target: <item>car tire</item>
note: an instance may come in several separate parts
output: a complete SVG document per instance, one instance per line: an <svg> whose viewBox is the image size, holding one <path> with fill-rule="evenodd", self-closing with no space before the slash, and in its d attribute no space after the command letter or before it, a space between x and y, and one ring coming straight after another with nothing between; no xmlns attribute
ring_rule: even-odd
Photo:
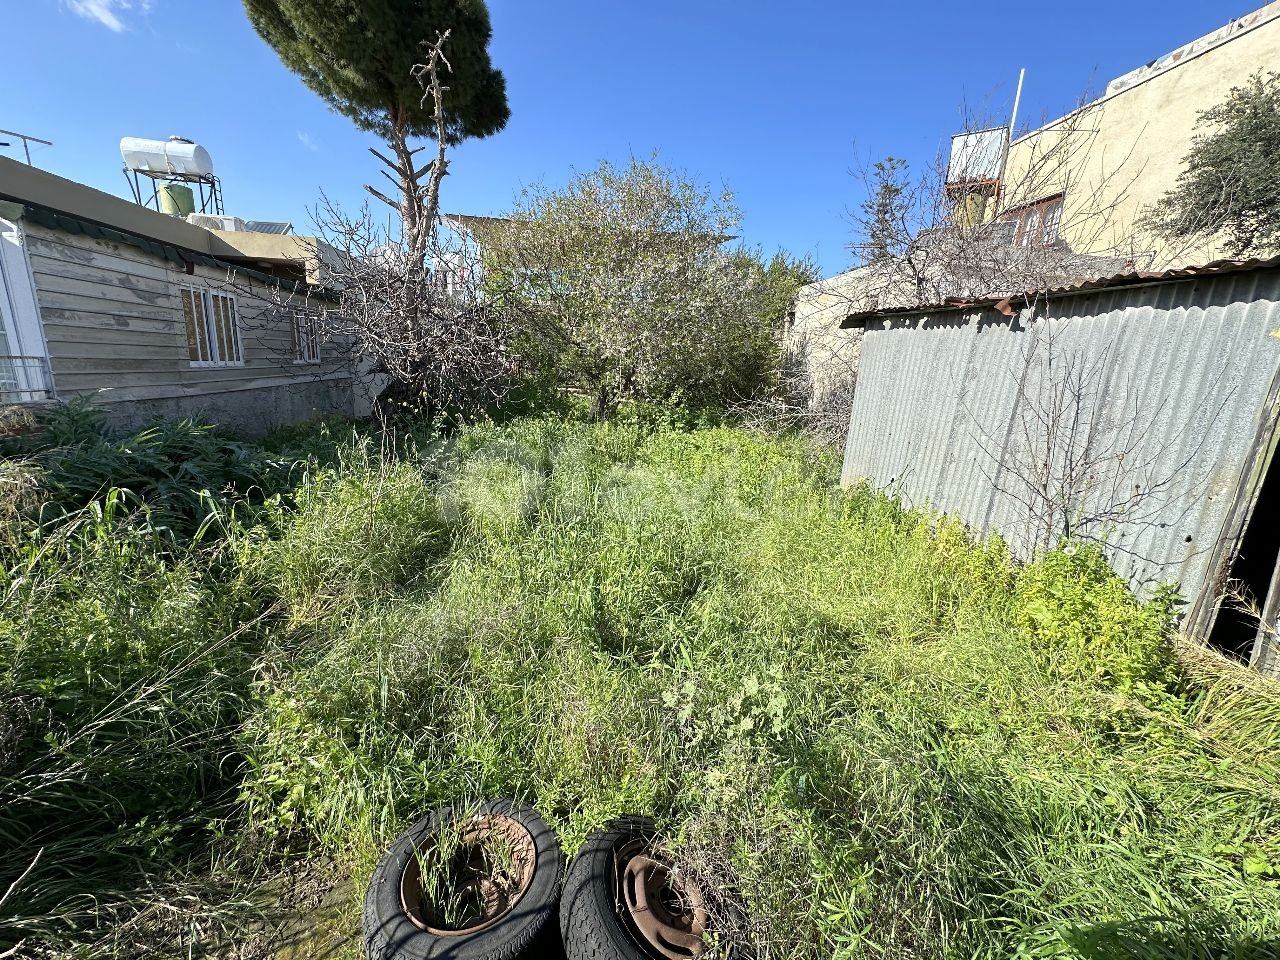
<svg viewBox="0 0 1280 960"><path fill-rule="evenodd" d="M555 914L565 870L565 858L555 833L532 808L511 799L498 799L470 808L447 806L435 810L398 837L376 868L365 893L363 926L369 960L515 960L532 954ZM466 831L464 839L500 835L510 841L512 876L520 882L517 890L494 894L497 887L479 878L467 884L479 915L451 927L429 901L421 879L421 856L434 848L435 839L450 826ZM454 850L455 857L467 849L465 839Z"/></svg>
<svg viewBox="0 0 1280 960"><path fill-rule="evenodd" d="M568 868L560 905L560 927L567 960L680 960L702 956L707 919L699 890L670 867L661 847L654 821L643 816L624 816L591 834ZM661 891L679 896L656 895Z"/></svg>

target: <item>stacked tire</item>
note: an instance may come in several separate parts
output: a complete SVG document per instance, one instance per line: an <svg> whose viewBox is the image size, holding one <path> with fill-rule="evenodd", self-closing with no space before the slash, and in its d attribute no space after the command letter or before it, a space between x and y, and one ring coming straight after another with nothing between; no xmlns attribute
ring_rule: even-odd
<svg viewBox="0 0 1280 960"><path fill-rule="evenodd" d="M591 835L566 871L565 858L554 832L531 807L508 798L467 809L442 807L421 820L398 838L376 868L365 896L364 933L369 960L504 960L564 956L569 960L693 960L703 955L707 918L699 889L674 869L664 854L654 822L645 816L620 817ZM455 897L440 896L436 868L444 865ZM478 852L487 845L503 849L500 869Z"/></svg>

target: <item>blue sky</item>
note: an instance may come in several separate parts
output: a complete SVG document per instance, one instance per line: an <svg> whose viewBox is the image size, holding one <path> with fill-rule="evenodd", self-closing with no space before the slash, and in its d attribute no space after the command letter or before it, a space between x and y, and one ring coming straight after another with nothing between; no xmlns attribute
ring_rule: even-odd
<svg viewBox="0 0 1280 960"><path fill-rule="evenodd" d="M998 0L887 2L692 0L628 3L579 0L491 0L493 61L506 73L513 119L502 133L456 150L445 189L445 209L482 214L502 213L524 183L561 184L573 169L650 153L712 185L728 184L744 214L742 237L752 245L814 255L826 274L846 268L851 229L845 212L862 200L860 183L849 175L857 157L901 156L916 164L928 163L961 121L963 107L1007 118L1020 66L1028 68L1021 117L1053 117L1070 108L1080 94L1264 4L1262 0L1081 0L1069 4ZM284 68L249 26L238 0L0 0L6 83L0 85L0 126L55 141L33 151L33 162L49 171L127 196L118 150L120 136L188 136L206 146L222 179L227 212L249 219L288 219L303 233L320 188L342 203L357 204L377 173L366 148L376 142L327 108ZM21 158L18 143L0 153Z"/></svg>

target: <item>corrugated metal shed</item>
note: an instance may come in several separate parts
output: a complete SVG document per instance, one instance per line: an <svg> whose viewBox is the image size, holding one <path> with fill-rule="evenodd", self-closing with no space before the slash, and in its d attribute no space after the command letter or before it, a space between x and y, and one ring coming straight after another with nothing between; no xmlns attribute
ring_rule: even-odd
<svg viewBox="0 0 1280 960"><path fill-rule="evenodd" d="M958 515L980 533L999 532L1023 559L1041 545L1056 542L1065 527L1105 543L1113 565L1140 592L1173 581L1190 603L1187 625L1194 632L1207 632L1216 610L1216 600L1262 479L1275 436L1280 387L1280 261L1232 262L1158 275L1127 275L1018 298L861 316L866 328L843 471L844 483L867 479L907 501ZM1266 667L1271 652L1258 648L1254 662Z"/></svg>

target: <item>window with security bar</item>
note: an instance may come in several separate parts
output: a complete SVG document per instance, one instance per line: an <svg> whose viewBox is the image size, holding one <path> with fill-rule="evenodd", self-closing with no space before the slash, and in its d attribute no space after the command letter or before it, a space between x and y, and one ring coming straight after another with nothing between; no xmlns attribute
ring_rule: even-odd
<svg viewBox="0 0 1280 960"><path fill-rule="evenodd" d="M243 365L243 353L236 300L233 296L186 286L180 292L190 361L193 366L232 365Z"/></svg>
<svg viewBox="0 0 1280 960"><path fill-rule="evenodd" d="M312 309L294 311L292 317L294 352L294 362L299 363L313 364L321 362L321 325L322 313Z"/></svg>

